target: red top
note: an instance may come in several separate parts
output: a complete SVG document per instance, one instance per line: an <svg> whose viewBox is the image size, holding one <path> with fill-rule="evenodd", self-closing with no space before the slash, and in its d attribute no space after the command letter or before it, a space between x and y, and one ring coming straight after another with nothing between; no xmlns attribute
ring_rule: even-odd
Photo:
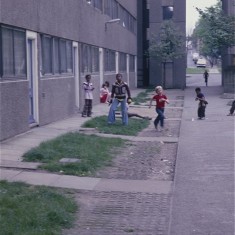
<svg viewBox="0 0 235 235"><path fill-rule="evenodd" d="M161 95L155 95L153 98L153 100L156 100L156 108L164 108L165 106L165 101L160 101L161 98L167 99L167 97L163 94Z"/></svg>

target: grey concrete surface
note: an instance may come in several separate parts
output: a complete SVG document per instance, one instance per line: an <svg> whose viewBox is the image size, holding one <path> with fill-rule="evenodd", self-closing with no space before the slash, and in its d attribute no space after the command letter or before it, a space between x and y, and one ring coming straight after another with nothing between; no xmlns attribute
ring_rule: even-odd
<svg viewBox="0 0 235 235"><path fill-rule="evenodd" d="M205 87L201 81L197 82L198 76L191 77L188 86L185 91L173 90L167 90L168 94L174 94L184 95L184 101L183 114L181 120L180 138L174 138L178 143L178 149L174 182L144 181L138 181L132 180L124 181L120 180L70 176L40 172L30 171L25 171L22 169L12 169L0 168L0 179L5 179L9 181L24 181L31 184L73 188L77 189L100 191L109 191L111 195L115 192L136 192L153 193L167 195L171 195L170 225L167 233L160 233L166 235L234 235L234 166L234 116L227 116L230 107L227 104L229 99L223 99L222 88L217 85L221 82L218 73L214 81L214 86ZM41 141L50 139L56 136L67 132L79 129L81 124L87 120L79 115L61 121L42 127L33 129L29 132L5 141L1 143L1 164L7 161L16 162L21 162L20 153L24 153L28 149L39 144ZM194 88L198 85L202 87L202 91L205 95L209 103L206 109L206 120L197 120L197 103L195 100L195 93ZM108 106L102 104L94 107L94 115L100 115L108 112ZM28 143L29 141L32 137L32 143Z"/></svg>
<svg viewBox="0 0 235 235"><path fill-rule="evenodd" d="M218 235L224 234L229 235L234 235L234 176L234 117L228 117L229 106L227 106L228 100L221 98L222 92L222 88L217 85L212 87L202 87L202 91L205 95L209 103L206 109L206 120L197 120L197 103L194 99L195 95L194 87L190 87L185 90L185 100L182 118L176 167L175 177L173 189L173 194L170 223L169 235L205 235L209 234Z"/></svg>

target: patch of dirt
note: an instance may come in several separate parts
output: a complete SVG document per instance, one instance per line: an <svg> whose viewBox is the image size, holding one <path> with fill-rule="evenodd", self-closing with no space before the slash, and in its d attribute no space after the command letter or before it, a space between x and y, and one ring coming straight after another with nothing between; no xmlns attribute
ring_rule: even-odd
<svg viewBox="0 0 235 235"><path fill-rule="evenodd" d="M176 158L177 148L178 143L171 143L149 142L133 142L127 147L117 156L113 160L111 165L104 168L96 172L95 177L104 178L126 179L133 180L168 180L172 181L174 177L174 171Z"/></svg>

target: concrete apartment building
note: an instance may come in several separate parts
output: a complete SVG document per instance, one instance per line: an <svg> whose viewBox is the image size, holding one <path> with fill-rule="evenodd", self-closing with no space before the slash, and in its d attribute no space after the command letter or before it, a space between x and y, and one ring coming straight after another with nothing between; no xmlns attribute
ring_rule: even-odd
<svg viewBox="0 0 235 235"><path fill-rule="evenodd" d="M222 57L222 81L225 93L235 93L235 46L224 51ZM231 0L222 0L222 8L226 14L230 15L231 16L235 16L235 2ZM235 31L235 27L234 29L230 29L234 31Z"/></svg>
<svg viewBox="0 0 235 235"><path fill-rule="evenodd" d="M29 130L33 126L41 126L70 116L81 110L83 103L83 91L81 85L86 74L91 74L93 83L96 88L94 92L94 104L99 102L99 93L102 83L107 80L112 84L115 80L116 73L122 73L124 79L132 88L137 86L137 0L48 0L0 0L0 140L6 139Z"/></svg>
<svg viewBox="0 0 235 235"><path fill-rule="evenodd" d="M138 86L149 86L163 85L163 67L162 62L145 55L145 51L148 49L150 36L154 33L156 35L160 33L160 29L161 25L164 20L173 20L174 23L179 31L184 35L186 34L186 4L185 0L143 0L138 2L138 19L143 19L138 22L138 73L137 78ZM165 88L177 88L181 89L185 88L186 82L186 51L184 56L178 59L175 59L166 64L166 73ZM186 50L183 47L182 50Z"/></svg>

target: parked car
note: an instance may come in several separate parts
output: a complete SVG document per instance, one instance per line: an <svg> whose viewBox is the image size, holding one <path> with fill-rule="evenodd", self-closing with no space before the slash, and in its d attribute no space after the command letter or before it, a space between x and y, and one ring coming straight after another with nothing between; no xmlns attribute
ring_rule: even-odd
<svg viewBox="0 0 235 235"><path fill-rule="evenodd" d="M199 57L199 54L195 52L194 54L193 52L192 59L194 62L196 64Z"/></svg>
<svg viewBox="0 0 235 235"><path fill-rule="evenodd" d="M199 58L197 61L196 66L199 67L206 67L206 63L207 63L205 58Z"/></svg>

